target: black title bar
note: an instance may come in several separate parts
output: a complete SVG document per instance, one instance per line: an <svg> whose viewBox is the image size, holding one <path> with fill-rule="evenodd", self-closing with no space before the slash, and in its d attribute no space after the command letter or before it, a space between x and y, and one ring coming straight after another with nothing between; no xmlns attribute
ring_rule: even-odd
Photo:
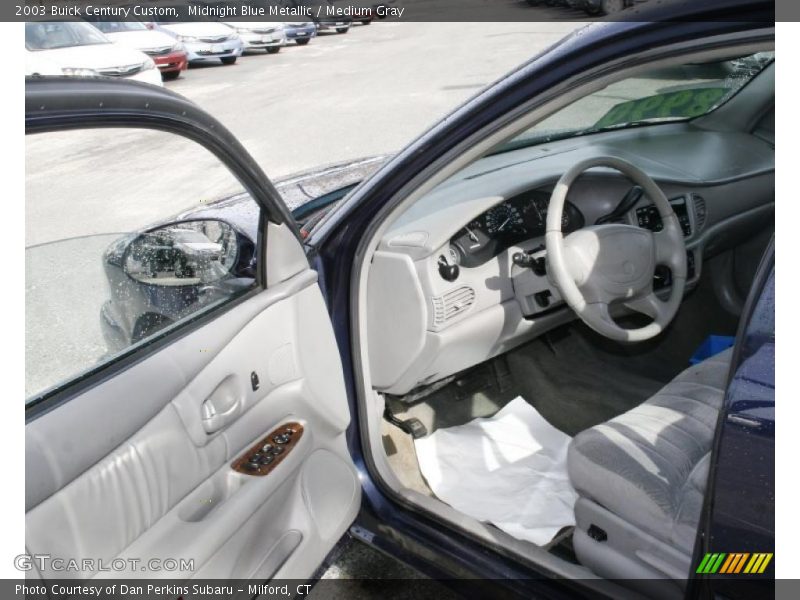
<svg viewBox="0 0 800 600"><path fill-rule="evenodd" d="M141 0L29 0L18 2L0 3L0 21L64 20L78 19L120 21L130 20L168 22L213 20L234 21L298 21L384 19L399 21L458 22L527 22L611 20L622 21L742 21L755 22L800 21L800 4L794 0L761 1L753 0L625 0L630 4L627 8L611 15L593 16L601 0L582 0L586 8L570 8L565 1L555 6L547 6L544 0Z"/></svg>

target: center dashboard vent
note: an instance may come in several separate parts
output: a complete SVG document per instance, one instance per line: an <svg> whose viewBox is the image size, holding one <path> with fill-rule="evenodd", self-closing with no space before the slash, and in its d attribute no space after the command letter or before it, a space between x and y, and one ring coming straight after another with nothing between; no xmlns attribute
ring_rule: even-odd
<svg viewBox="0 0 800 600"><path fill-rule="evenodd" d="M442 325L469 309L475 303L475 293L474 289L468 286L462 286L444 293L443 295L432 298L433 308L433 323L436 327Z"/></svg>
<svg viewBox="0 0 800 600"><path fill-rule="evenodd" d="M706 222L707 214L706 203L703 197L696 195L692 196L696 221L696 229L698 232L702 230Z"/></svg>

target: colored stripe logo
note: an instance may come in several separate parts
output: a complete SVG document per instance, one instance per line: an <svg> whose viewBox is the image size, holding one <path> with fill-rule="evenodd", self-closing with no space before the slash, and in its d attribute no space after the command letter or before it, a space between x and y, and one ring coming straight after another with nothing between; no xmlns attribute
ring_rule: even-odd
<svg viewBox="0 0 800 600"><path fill-rule="evenodd" d="M763 574L773 558L773 553L706 553L696 571L697 574Z"/></svg>

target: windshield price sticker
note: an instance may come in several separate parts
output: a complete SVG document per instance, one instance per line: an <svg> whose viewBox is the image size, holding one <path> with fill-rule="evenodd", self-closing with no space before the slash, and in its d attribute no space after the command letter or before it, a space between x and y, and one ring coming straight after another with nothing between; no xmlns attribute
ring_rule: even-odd
<svg viewBox="0 0 800 600"><path fill-rule="evenodd" d="M710 112L725 96L729 92L728 88L720 87L709 88L705 87L687 89L659 94L617 104L604 116L596 123L595 128L604 128L620 124L659 119L691 118Z"/></svg>

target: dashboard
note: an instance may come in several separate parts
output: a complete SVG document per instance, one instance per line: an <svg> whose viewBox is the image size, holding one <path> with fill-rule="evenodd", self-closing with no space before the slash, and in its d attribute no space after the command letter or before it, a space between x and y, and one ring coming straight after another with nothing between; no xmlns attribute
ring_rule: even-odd
<svg viewBox="0 0 800 600"><path fill-rule="evenodd" d="M505 201L480 214L451 238L448 258L451 263L469 268L482 264L509 248L527 239L544 236L550 197L550 193L542 190L530 190ZM567 201L562 217L562 232L569 233L583 227L585 223L584 214L572 203Z"/></svg>
<svg viewBox="0 0 800 600"><path fill-rule="evenodd" d="M755 232L771 226L774 218L774 147L756 136L734 132L704 131L684 123L601 134L592 138L563 141L481 158L410 203L383 233L370 265L366 299L372 385L376 390L400 397L419 387L445 379L574 319L547 271L545 232L550 196L559 178L577 162L598 156L618 156L646 171L666 194L681 224L687 249L688 291L699 282L705 260L741 243ZM570 188L561 224L565 235L605 219L658 232L663 226L654 204L645 194L621 215L617 210L633 184L614 170L598 169L583 174ZM666 290L671 284L670 272L655 273L654 288Z"/></svg>

